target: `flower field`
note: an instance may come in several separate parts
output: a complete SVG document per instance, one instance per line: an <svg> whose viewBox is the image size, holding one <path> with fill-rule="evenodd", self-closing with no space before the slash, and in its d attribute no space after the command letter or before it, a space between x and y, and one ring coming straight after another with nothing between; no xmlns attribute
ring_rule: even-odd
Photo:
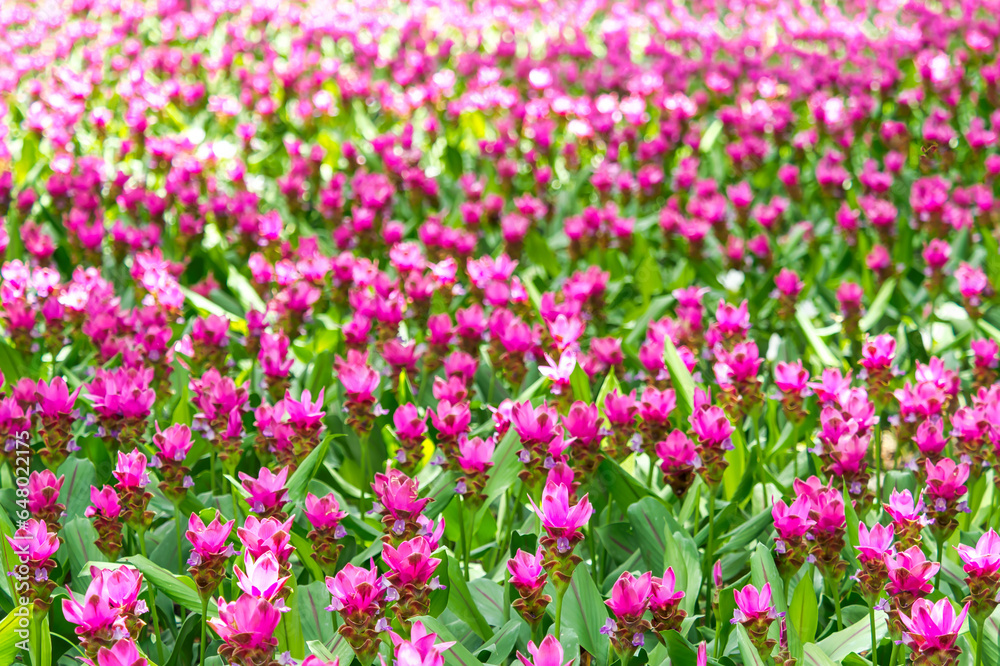
<svg viewBox="0 0 1000 666"><path fill-rule="evenodd" d="M994 666L1000 659L1000 382L1000 199L1000 5L997 1L627 0L8 0L0 4L0 554L0 666L569 666Z"/></svg>

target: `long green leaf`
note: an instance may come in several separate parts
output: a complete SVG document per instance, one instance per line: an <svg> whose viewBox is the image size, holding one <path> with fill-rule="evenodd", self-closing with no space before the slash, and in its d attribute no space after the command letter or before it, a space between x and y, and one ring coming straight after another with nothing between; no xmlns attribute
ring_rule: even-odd
<svg viewBox="0 0 1000 666"><path fill-rule="evenodd" d="M805 574L796 587L789 609L788 620L794 627L803 643L809 643L814 640L818 624L818 604L811 576Z"/></svg>
<svg viewBox="0 0 1000 666"><path fill-rule="evenodd" d="M664 359L666 367L671 377L672 382L679 404L689 416L693 411L694 391L695 386L693 378L681 359L677 350L669 337L664 337Z"/></svg>
<svg viewBox="0 0 1000 666"><path fill-rule="evenodd" d="M288 491L289 502L294 503L304 501L308 485L325 458L329 447L330 441L335 435L329 433L316 448L311 451L305 459L288 479L286 487Z"/></svg>
<svg viewBox="0 0 1000 666"><path fill-rule="evenodd" d="M420 621L430 632L437 634L437 642L456 641L454 645L444 652L445 663L449 666L482 666L481 662L463 645L457 640L439 619L426 616L414 618L414 622Z"/></svg>
<svg viewBox="0 0 1000 666"><path fill-rule="evenodd" d="M840 364L836 357L820 336L812 322L802 309L798 309L795 315L795 318L804 334L809 345L813 350L823 365L827 367L839 367Z"/></svg>
<svg viewBox="0 0 1000 666"><path fill-rule="evenodd" d="M458 561L451 556L447 556L447 565L450 587L448 601L448 609L467 624L483 641L489 640L493 632L474 600Z"/></svg>
<svg viewBox="0 0 1000 666"><path fill-rule="evenodd" d="M562 616L563 626L570 627L576 632L581 644L595 659L597 664L605 664L607 640L600 632L608 617L607 608L595 584L585 566L579 565L574 572L564 599Z"/></svg>
<svg viewBox="0 0 1000 666"><path fill-rule="evenodd" d="M833 662L839 662L852 652L862 652L870 649L871 644L870 623L868 615L851 626L833 634L816 644ZM877 610L875 615L876 635L876 640L880 640L887 633L886 620L886 613Z"/></svg>
<svg viewBox="0 0 1000 666"><path fill-rule="evenodd" d="M147 583L152 585L171 599L190 611L201 614L201 601L193 582L189 577L176 575L140 555L134 555L122 558L124 562L133 566L142 573ZM217 616L217 608L215 604L209 603L209 616Z"/></svg>

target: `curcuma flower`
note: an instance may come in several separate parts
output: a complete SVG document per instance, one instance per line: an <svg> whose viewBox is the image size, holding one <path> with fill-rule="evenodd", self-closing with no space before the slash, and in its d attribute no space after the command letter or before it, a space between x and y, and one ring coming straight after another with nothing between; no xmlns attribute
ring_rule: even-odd
<svg viewBox="0 0 1000 666"><path fill-rule="evenodd" d="M783 500L775 501L772 511L774 526L777 533L775 547L779 572L784 577L794 575L806 561L812 544L807 540L815 523L811 516L813 505L811 499L805 495L799 495L789 507Z"/></svg>
<svg viewBox="0 0 1000 666"><path fill-rule="evenodd" d="M890 496L889 502L883 505L887 513L892 517L897 549L904 550L920 543L920 531L926 523L924 505L922 498L915 502L913 496L907 488L900 492L893 490Z"/></svg>
<svg viewBox="0 0 1000 666"><path fill-rule="evenodd" d="M57 469L76 447L73 441L71 430L73 423L80 417L74 406L82 386L70 393L64 378L56 376L48 384L43 380L38 380L36 391L37 403L32 415L40 421L38 430L44 446L40 454L43 461L49 469Z"/></svg>
<svg viewBox="0 0 1000 666"><path fill-rule="evenodd" d="M912 663L916 666L951 666L956 663L961 651L955 644L966 616L970 610L967 603L956 617L951 601L947 598L942 598L936 602L920 599L916 600L909 614L900 615L904 629L902 642L913 650Z"/></svg>
<svg viewBox="0 0 1000 666"><path fill-rule="evenodd" d="M221 597L218 601L218 617L209 619L208 624L219 636L224 643L219 649L219 653L227 662L236 666L255 666L272 663L274 652L278 642L274 634L280 620L280 611L266 599L244 594L235 601L226 603Z"/></svg>
<svg viewBox="0 0 1000 666"><path fill-rule="evenodd" d="M652 577L649 607L653 617L652 628L661 634L671 630L679 630L681 623L686 615L685 611L679 608L679 604L685 596L685 592L676 588L675 572L669 566L662 577Z"/></svg>
<svg viewBox="0 0 1000 666"><path fill-rule="evenodd" d="M319 565L331 573L335 570L336 564L343 545L336 542L347 534L346 530L340 521L347 516L347 512L341 510L340 505L333 493L320 498L309 492L305 500L304 512L312 529L307 536L313 545L313 556Z"/></svg>
<svg viewBox="0 0 1000 666"><path fill-rule="evenodd" d="M183 465L185 459L192 446L191 432L189 427L185 424L173 424L163 431L158 430L160 425L156 424L157 433L153 437L153 442L158 450L150 462L150 466L158 469L162 478L159 487L164 494L173 501L178 502L184 497L189 487L193 486L193 481L189 475L190 469Z"/></svg>
<svg viewBox="0 0 1000 666"><path fill-rule="evenodd" d="M386 582L393 587L398 598L395 608L397 617L405 623L412 617L426 614L429 606L429 595L431 591L443 587L433 574L442 560L431 557L430 546L426 538L419 537L403 542L396 549L389 543L383 543L382 560L390 568L385 577Z"/></svg>
<svg viewBox="0 0 1000 666"><path fill-rule="evenodd" d="M388 468L385 474L377 473L371 486L378 501L375 509L381 513L385 534L384 538L396 544L409 539L416 535L420 529L419 519L424 509L431 499L419 497L419 483L397 469Z"/></svg>
<svg viewBox="0 0 1000 666"><path fill-rule="evenodd" d="M926 483L924 494L930 528L939 541L949 538L958 525L957 514L968 510L964 503L959 500L967 491L965 484L969 477L970 467L968 463L957 464L949 458L945 458L935 465L929 461L925 461Z"/></svg>
<svg viewBox="0 0 1000 666"><path fill-rule="evenodd" d="M372 561L368 571L349 563L335 576L326 578L326 585L332 596L332 602L328 610L339 612L344 622L338 630L350 644L355 653L363 663L369 663L377 653L380 642L379 633L389 628L383 615L385 606L387 585Z"/></svg>
<svg viewBox="0 0 1000 666"><path fill-rule="evenodd" d="M267 552L255 560L249 553L244 555L244 569L240 568L238 564L234 566L234 573L239 587L245 594L271 602L279 611L284 609L284 599L290 591L283 586L290 576L281 576L281 567L272 552Z"/></svg>
<svg viewBox="0 0 1000 666"><path fill-rule="evenodd" d="M997 597L1000 590L1000 536L991 529L981 536L974 547L960 544L955 547L964 564L964 572L969 575L965 580L969 586L970 594L965 600L972 617L980 620L990 615L998 604Z"/></svg>
<svg viewBox="0 0 1000 666"><path fill-rule="evenodd" d="M27 487L27 508L32 517L45 523L57 534L61 528L60 521L65 512L65 506L58 502L59 494L65 479L64 475L57 478L49 469L41 472L33 472L29 475Z"/></svg>
<svg viewBox="0 0 1000 666"><path fill-rule="evenodd" d="M112 473L117 481L116 486L122 508L122 518L129 525L138 531L143 531L149 528L154 517L154 513L146 510L149 502L152 498L152 493L146 492L145 487L151 482L147 470L147 456L135 450L129 453L118 452L117 466Z"/></svg>
<svg viewBox="0 0 1000 666"><path fill-rule="evenodd" d="M569 489L563 484L547 484L544 490L540 509L531 498L532 508L541 521L547 535L539 540L546 552L544 565L549 574L554 578L553 582L557 590L565 590L576 566L580 562L580 558L572 553L573 549L583 538L581 528L587 524L593 512L587 495L571 507L569 503Z"/></svg>
<svg viewBox="0 0 1000 666"><path fill-rule="evenodd" d="M235 552L232 546L227 543L235 522L220 523L218 514L207 526L197 514L191 513L186 537L193 547L188 561L190 566L188 570L194 580L200 595L204 598L210 597L225 576L226 562Z"/></svg>
<svg viewBox="0 0 1000 666"><path fill-rule="evenodd" d="M677 497L683 497L695 479L695 470L700 464L697 450L693 442L681 431L675 429L667 435L665 439L656 443L655 451L660 460L660 468L663 474L664 482L669 485Z"/></svg>
<svg viewBox="0 0 1000 666"><path fill-rule="evenodd" d="M147 666L149 661L139 653L136 643L127 637L114 643L111 648L105 647L100 648L97 653L95 662L96 666Z"/></svg>
<svg viewBox="0 0 1000 666"><path fill-rule="evenodd" d="M507 568L510 575L510 583L517 591L520 597L511 604L532 628L537 627L544 615L545 609L552 601L551 597L543 592L548 577L543 567L543 550L538 550L534 555L518 550L514 557L508 560Z"/></svg>
<svg viewBox="0 0 1000 666"><path fill-rule="evenodd" d="M85 517L94 518L94 525L98 535L97 547L110 560L115 560L122 549L122 522L120 518L122 509L117 494L112 486L105 486L100 489L92 486L90 490L91 504L85 511Z"/></svg>
<svg viewBox="0 0 1000 666"><path fill-rule="evenodd" d="M529 641L527 645L531 660L519 651L517 653L517 657L523 666L570 666L572 659L564 663L562 661L564 654L563 648L554 635L549 634L544 638L540 644L536 645L534 641Z"/></svg>
<svg viewBox="0 0 1000 666"><path fill-rule="evenodd" d="M261 518L273 517L283 521L288 517L283 509L288 500L288 492L285 486L288 475L288 467L283 468L276 474L265 467L261 467L257 479L241 472L239 476L251 510Z"/></svg>
<svg viewBox="0 0 1000 666"><path fill-rule="evenodd" d="M389 632L393 644L396 663L400 666L444 666L443 652L449 649L455 642L436 643L437 635L428 632L422 622L416 621L410 629L409 640L393 632ZM387 666L385 659L380 655L382 666Z"/></svg>
<svg viewBox="0 0 1000 666"><path fill-rule="evenodd" d="M636 649L644 644L644 632L651 628L650 623L642 617L649 607L652 590L652 575L648 571L637 578L627 571L622 573L612 588L611 599L605 602L617 618L617 622L609 622L606 626L613 647L623 663L627 662Z"/></svg>
<svg viewBox="0 0 1000 666"><path fill-rule="evenodd" d="M773 621L777 618L773 604L770 583L758 589L750 583L741 590L734 590L734 595L737 608L731 621L734 624L742 624L746 629L751 641L758 651L762 659L766 661L776 644L775 640L767 638L768 629Z"/></svg>
<svg viewBox="0 0 1000 666"><path fill-rule="evenodd" d="M861 589L869 605L873 605L883 590L887 579L885 560L887 555L891 555L894 544L894 530L892 525L886 528L877 523L870 529L863 523L859 523L859 530L858 560L863 570L857 574Z"/></svg>
<svg viewBox="0 0 1000 666"><path fill-rule="evenodd" d="M50 533L45 522L29 518L12 536L6 537L13 553L20 563L17 568L16 573L27 582L27 595L36 610L44 615L50 605L49 596L57 584L49 578L49 573L57 566L53 557L60 546L59 537L54 533Z"/></svg>

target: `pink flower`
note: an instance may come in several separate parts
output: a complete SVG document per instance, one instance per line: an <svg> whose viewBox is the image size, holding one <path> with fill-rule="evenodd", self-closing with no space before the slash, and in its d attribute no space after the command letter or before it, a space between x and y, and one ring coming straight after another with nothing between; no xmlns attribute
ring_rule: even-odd
<svg viewBox="0 0 1000 666"><path fill-rule="evenodd" d="M809 378L809 373L803 366L801 361L796 361L791 363L781 362L776 363L774 370L774 382L776 387L783 393L789 393L793 394L804 395L807 390Z"/></svg>
<svg viewBox="0 0 1000 666"><path fill-rule="evenodd" d="M256 598L248 594L244 594L233 602L225 602L221 597L218 601L218 618L209 618L208 623L226 644L219 650L227 660L231 660L234 653L243 655L256 654L269 654L277 644L274 632L280 620L280 612L266 599ZM257 663L246 658L238 660L242 663Z"/></svg>
<svg viewBox="0 0 1000 666"><path fill-rule="evenodd" d="M671 566L665 570L663 577L652 577L651 582L650 605L651 610L656 614L661 611L675 607L685 595L685 591L676 589L676 583L675 574Z"/></svg>
<svg viewBox="0 0 1000 666"><path fill-rule="evenodd" d="M536 645L533 641L529 641L528 646L528 650L531 656L530 660L518 650L517 657L523 666L570 666L572 659L564 663L562 661L564 654L563 648L554 635L549 634L542 641L540 645Z"/></svg>
<svg viewBox="0 0 1000 666"><path fill-rule="evenodd" d="M459 439L459 453L457 460L463 471L469 474L477 473L481 474L494 464L491 460L495 450L495 442L491 437L484 441L478 437Z"/></svg>
<svg viewBox="0 0 1000 666"><path fill-rule="evenodd" d="M29 475L27 487L27 502L28 510L33 517L51 522L57 522L66 508L58 502L59 494L64 481L64 476L56 477L50 470L44 470L40 472L33 472Z"/></svg>
<svg viewBox="0 0 1000 666"><path fill-rule="evenodd" d="M893 596L906 593L922 596L930 592L933 588L931 580L940 568L940 563L927 561L925 556L919 546L913 546L894 555L886 555L885 559L889 580L887 588L888 593Z"/></svg>
<svg viewBox="0 0 1000 666"><path fill-rule="evenodd" d="M924 492L937 503L953 501L966 493L967 489L964 483L969 477L970 468L968 463L957 464L949 458L944 458L935 466L931 461L925 461L925 467L928 489ZM932 506L936 510L944 510L944 508Z"/></svg>
<svg viewBox="0 0 1000 666"><path fill-rule="evenodd" d="M280 565L272 553L267 552L255 560L248 552L244 557L244 569L240 569L239 565L234 566L234 573L238 581L238 586L245 594L270 601L281 611L284 602L278 597L289 576L281 576Z"/></svg>
<svg viewBox="0 0 1000 666"><path fill-rule="evenodd" d="M320 498L309 492L305 500L304 512L311 526L316 530L337 531L343 531L340 521L347 516L347 512L340 510L340 505L333 493ZM340 538L345 534L342 534L336 538Z"/></svg>
<svg viewBox="0 0 1000 666"><path fill-rule="evenodd" d="M120 491L124 489L144 489L150 482L147 470L148 464L147 457L137 449L128 453L118 452L117 465L113 473L118 482L116 486Z"/></svg>
<svg viewBox="0 0 1000 666"><path fill-rule="evenodd" d="M385 595L385 585L373 561L370 568L366 570L349 563L334 576L326 578L326 585L332 596L332 602L328 610L337 611L346 617L353 616L374 616L381 613Z"/></svg>
<svg viewBox="0 0 1000 666"><path fill-rule="evenodd" d="M892 524L887 528L877 523L870 529L862 522L858 526L859 536L859 544L856 548L859 552L858 561L863 564L869 561L876 561L881 562L886 555L891 552L894 542L894 532Z"/></svg>
<svg viewBox="0 0 1000 666"><path fill-rule="evenodd" d="M870 373L887 369L891 366L895 356L896 348L896 340L891 335L883 334L866 341L862 348L860 363Z"/></svg>
<svg viewBox="0 0 1000 666"><path fill-rule="evenodd" d="M587 524L593 512L587 494L576 504L571 507L569 503L569 492L566 486L549 484L544 489L540 508L530 499L534 512L538 515L548 536L557 541L557 549L561 552L567 552L572 549L573 545L584 537L580 529Z"/></svg>
<svg viewBox="0 0 1000 666"><path fill-rule="evenodd" d="M772 602L771 585L767 583L759 591L753 584L748 584L741 590L734 590L734 596L737 607L734 613L733 623L751 623L759 619L773 620L777 617Z"/></svg>
<svg viewBox="0 0 1000 666"><path fill-rule="evenodd" d="M288 492L285 486L288 475L288 468L284 467L276 474L267 468L262 466L256 479L243 472L239 474L243 489L247 493L251 511L261 515L280 515L285 504L288 500Z"/></svg>
<svg viewBox="0 0 1000 666"><path fill-rule="evenodd" d="M454 641L435 644L438 635L428 632L422 622L416 620L411 627L409 639L404 638L393 632L389 632L394 646L395 663L399 666L443 666L444 660L442 653L454 645ZM384 657L380 657L382 666L387 666Z"/></svg>
<svg viewBox="0 0 1000 666"><path fill-rule="evenodd" d="M955 547L964 563L964 571L972 577L991 577L996 575L1000 569L1000 536L992 529L991 529L980 537L975 547L960 544Z"/></svg>
<svg viewBox="0 0 1000 666"><path fill-rule="evenodd" d="M610 600L605 601L606 604L618 618L627 622L639 619L649 606L652 587L652 575L649 571L636 578L627 571L622 573L612 588Z"/></svg>
<svg viewBox="0 0 1000 666"><path fill-rule="evenodd" d="M282 565L286 564L294 549L290 542L291 527L294 517L290 517L284 521L276 517L259 518L249 515L244 526L237 529L237 534L245 548L245 552L256 558L262 557L265 552L271 552Z"/></svg>
<svg viewBox="0 0 1000 666"><path fill-rule="evenodd" d="M157 455L153 459L150 466L159 467L159 460L165 460L177 462L183 462L191 448L192 444L190 428L186 424L178 423L170 426L165 430L161 432L157 424L157 433L152 437L158 449Z"/></svg>
<svg viewBox="0 0 1000 666"><path fill-rule="evenodd" d="M900 618L905 628L902 641L918 654L948 651L954 646L969 609L969 604L965 605L960 613L956 616L951 602L947 597L934 602L918 598L912 605L910 615L900 614Z"/></svg>
<svg viewBox="0 0 1000 666"><path fill-rule="evenodd" d="M207 527L197 513L192 513L189 519L189 524L186 537L192 545L192 564L197 566L202 561L210 559L224 553L228 553L227 557L233 554L233 548L226 543L232 531L235 521L230 521L224 524L220 522L218 514Z"/></svg>
<svg viewBox="0 0 1000 666"><path fill-rule="evenodd" d="M376 473L372 487L375 495L387 514L394 520L414 520L423 510L430 501L430 498L419 498L418 489L418 483L397 469L388 469L385 474Z"/></svg>
<svg viewBox="0 0 1000 666"><path fill-rule="evenodd" d="M533 555L519 549L515 556L508 561L507 568L510 575L510 582L519 591L524 590L529 592L539 589L545 585L545 575L542 564L544 557L543 551L539 550Z"/></svg>
<svg viewBox="0 0 1000 666"><path fill-rule="evenodd" d="M8 536L7 539L14 553L33 570L31 574L37 577L43 576L37 580L47 580L47 572L56 565L50 559L59 548L60 542L57 535L49 532L45 522L29 518L24 524L12 537Z"/></svg>
<svg viewBox="0 0 1000 666"><path fill-rule="evenodd" d="M423 537L418 537L401 543L398 548L394 548L388 543L383 543L382 557L383 561L390 569L389 576L395 585L408 585L430 581L433 574L441 560L430 556L431 552L428 541Z"/></svg>
<svg viewBox="0 0 1000 666"><path fill-rule="evenodd" d="M724 411L719 406L711 405L695 411L689 418L692 430L702 445L711 448L725 448L734 429Z"/></svg>
<svg viewBox="0 0 1000 666"><path fill-rule="evenodd" d="M140 655L136 645L131 639L125 638L114 643L111 648L103 647L98 651L96 659L96 666L146 666L148 663L146 659Z"/></svg>
<svg viewBox="0 0 1000 666"><path fill-rule="evenodd" d="M810 516L814 503L806 496L799 495L789 507L783 500L777 500L772 509L772 514L775 528L779 538L785 541L792 541L803 538L814 526L815 522Z"/></svg>

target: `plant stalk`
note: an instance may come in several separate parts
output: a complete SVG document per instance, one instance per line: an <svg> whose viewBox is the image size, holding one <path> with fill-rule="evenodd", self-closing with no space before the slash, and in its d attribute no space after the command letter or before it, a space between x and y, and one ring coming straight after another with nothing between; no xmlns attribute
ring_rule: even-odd
<svg viewBox="0 0 1000 666"><path fill-rule="evenodd" d="M155 593L151 582L147 580L147 590L149 609L152 615L154 633L155 631L158 659L160 664L165 664L166 662L161 634L159 624L158 612L155 603ZM139 542L140 552L144 559L148 559L147 556L144 535L146 530L143 528L135 531Z"/></svg>

